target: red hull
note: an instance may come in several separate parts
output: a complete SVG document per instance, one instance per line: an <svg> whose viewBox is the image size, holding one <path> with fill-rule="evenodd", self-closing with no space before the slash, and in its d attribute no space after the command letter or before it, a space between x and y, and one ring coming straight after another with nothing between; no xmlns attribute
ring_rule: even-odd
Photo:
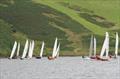
<svg viewBox="0 0 120 79"><path fill-rule="evenodd" d="M96 56L96 59L99 60L104 61L108 61L110 59L106 58L100 58L100 56Z"/></svg>

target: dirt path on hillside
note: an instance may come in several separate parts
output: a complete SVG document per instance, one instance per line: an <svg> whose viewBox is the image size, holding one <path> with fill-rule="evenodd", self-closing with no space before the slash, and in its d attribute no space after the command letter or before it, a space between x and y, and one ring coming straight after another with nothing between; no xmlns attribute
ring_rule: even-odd
<svg viewBox="0 0 120 79"><path fill-rule="evenodd" d="M82 45L82 41L80 40L81 38L80 34L77 34L68 29L64 28L61 27L57 25L53 22L50 22L51 25L56 28L60 29L60 30L65 32L67 37L68 37L68 40L73 43L69 45L66 46L69 47L74 47L75 49L74 48L74 53L78 53L80 50L81 47L82 49L81 45L82 47L81 43Z"/></svg>

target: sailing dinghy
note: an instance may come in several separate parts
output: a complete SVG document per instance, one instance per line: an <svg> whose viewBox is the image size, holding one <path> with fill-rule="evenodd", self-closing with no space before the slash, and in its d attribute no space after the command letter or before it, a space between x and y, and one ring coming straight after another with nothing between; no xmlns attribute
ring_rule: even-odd
<svg viewBox="0 0 120 79"><path fill-rule="evenodd" d="M60 57L59 56L60 46L60 42L56 50L55 57L56 58Z"/></svg>
<svg viewBox="0 0 120 79"><path fill-rule="evenodd" d="M93 46L92 51L93 49L92 53L93 52L90 57L92 59L96 59L96 38L94 36L93 42Z"/></svg>
<svg viewBox="0 0 120 79"><path fill-rule="evenodd" d="M57 49L57 41L58 39L56 37L54 44L52 56L48 56L49 61L50 60L54 60L55 58L56 51Z"/></svg>
<svg viewBox="0 0 120 79"><path fill-rule="evenodd" d="M113 58L117 58L118 57L118 53L119 41L119 37L117 31L116 33L116 37L115 50L115 57Z"/></svg>
<svg viewBox="0 0 120 79"><path fill-rule="evenodd" d="M109 60L109 36L108 32L106 32L106 36L101 50L100 56L96 56L98 60L107 61ZM105 57L104 55L105 53Z"/></svg>
<svg viewBox="0 0 120 79"><path fill-rule="evenodd" d="M17 42L15 41L12 49L11 54L9 58L10 59L12 59L15 53L17 46Z"/></svg>
<svg viewBox="0 0 120 79"><path fill-rule="evenodd" d="M38 59L41 59L43 55L44 48L45 44L43 40L42 44L39 57L35 57Z"/></svg>
<svg viewBox="0 0 120 79"><path fill-rule="evenodd" d="M21 59L24 59L26 57L28 50L28 46L29 48L28 44L28 40L26 40L26 41L23 52Z"/></svg>
<svg viewBox="0 0 120 79"><path fill-rule="evenodd" d="M32 58L33 54L34 46L34 40L30 42L29 46L28 57L29 59Z"/></svg>
<svg viewBox="0 0 120 79"><path fill-rule="evenodd" d="M89 56L87 57L83 57L81 58L88 59L96 59L96 39L92 34L90 43Z"/></svg>

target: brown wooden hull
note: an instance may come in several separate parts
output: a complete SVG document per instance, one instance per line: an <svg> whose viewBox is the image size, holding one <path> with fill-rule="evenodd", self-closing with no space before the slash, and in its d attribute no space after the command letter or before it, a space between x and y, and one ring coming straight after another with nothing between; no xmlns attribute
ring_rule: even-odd
<svg viewBox="0 0 120 79"><path fill-rule="evenodd" d="M50 60L54 60L56 58L51 57L53 56L48 56L49 61Z"/></svg>

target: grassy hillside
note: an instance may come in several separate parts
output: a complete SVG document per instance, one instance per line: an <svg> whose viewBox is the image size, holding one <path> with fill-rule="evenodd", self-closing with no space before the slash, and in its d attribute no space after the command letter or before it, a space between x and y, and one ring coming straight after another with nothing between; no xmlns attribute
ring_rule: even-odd
<svg viewBox="0 0 120 79"><path fill-rule="evenodd" d="M27 39L31 40L35 40L35 49L34 54L36 55L38 54L40 49L40 45L43 40L46 44L45 55L49 55L52 51L52 49L55 37L58 37L60 42L61 42L61 55L84 55L88 54L90 38L91 34L94 34L98 40L97 41L98 46L97 47L97 51L99 54L104 38L104 32L109 31L111 36L110 45L110 51L114 53L114 44L115 40L114 38L114 34L117 30L120 33L118 18L119 9L117 4L118 0L113 1L109 0L102 1L92 0L93 1L85 0L86 1L80 0L51 0L4 0L0 1L0 17L1 21L0 30L0 36L1 34L0 43L1 41L0 47L5 47L0 49L0 56L5 56L5 54L9 54L11 50L13 44L15 40L16 40L22 43L22 48L24 47L25 40ZM110 10L110 14L106 15L106 10ZM98 5L99 3L103 3L105 5ZM92 2L94 6L98 6L96 8L92 6ZM111 9L112 5L117 8L112 8ZM2 27L5 27L6 25L7 27L3 29ZM21 49L21 54L23 50L23 49ZM9 39L11 41L6 41ZM108 3L113 3L111 4Z"/></svg>
<svg viewBox="0 0 120 79"><path fill-rule="evenodd" d="M13 39L12 38L10 25L11 27L11 25L7 23L0 19L0 56L1 56L5 55L4 56L8 55L9 50L10 52L11 43ZM3 54L3 52L4 52L4 53Z"/></svg>

